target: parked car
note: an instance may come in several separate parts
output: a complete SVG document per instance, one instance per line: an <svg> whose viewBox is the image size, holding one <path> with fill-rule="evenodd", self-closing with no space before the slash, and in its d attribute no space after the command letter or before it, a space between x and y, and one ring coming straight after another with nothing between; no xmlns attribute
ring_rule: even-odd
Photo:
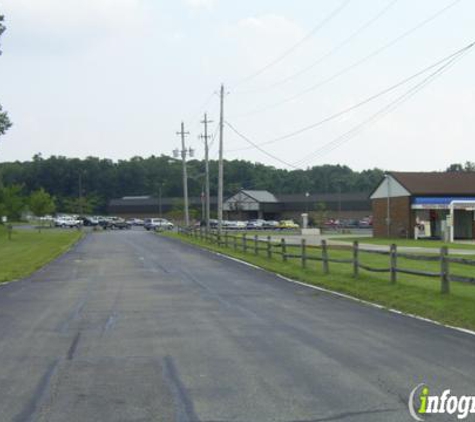
<svg viewBox="0 0 475 422"><path fill-rule="evenodd" d="M106 230L107 229L112 228L112 217L106 217L100 216L102 217L97 217L99 224L99 226Z"/></svg>
<svg viewBox="0 0 475 422"><path fill-rule="evenodd" d="M269 230L278 229L279 227L279 222L274 220L266 220L265 222L264 220L263 227L264 229Z"/></svg>
<svg viewBox="0 0 475 422"><path fill-rule="evenodd" d="M111 217L110 222L110 228L113 229L117 229L121 230L125 229L129 229L132 227L131 226L125 219L118 217Z"/></svg>
<svg viewBox="0 0 475 422"><path fill-rule="evenodd" d="M172 223L166 219L162 218L149 218L144 220L144 227L147 231L154 230L170 230L174 228L174 227L173 223Z"/></svg>
<svg viewBox="0 0 475 422"><path fill-rule="evenodd" d="M265 220L261 219L254 219L256 220L251 220L247 222L247 224L246 228L249 230L257 230L262 229L264 228Z"/></svg>
<svg viewBox="0 0 475 422"><path fill-rule="evenodd" d="M347 220L342 220L341 225L344 228L358 228L359 226L359 220L355 219L345 219Z"/></svg>
<svg viewBox="0 0 475 422"><path fill-rule="evenodd" d="M79 220L81 220L84 226L89 227L94 227L98 225L99 224L99 220L95 217L87 216L83 216L85 217L79 217Z"/></svg>
<svg viewBox="0 0 475 422"><path fill-rule="evenodd" d="M78 228L82 226L82 221L76 218L77 217L67 216L60 216L62 217L57 217L54 221L54 223L55 227L70 228Z"/></svg>
<svg viewBox="0 0 475 422"><path fill-rule="evenodd" d="M300 226L292 220L283 220L279 222L278 228L283 230L292 229L299 229Z"/></svg>
<svg viewBox="0 0 475 422"><path fill-rule="evenodd" d="M366 217L360 220L359 223L359 227L362 228L367 228L372 227L373 223L371 215L370 217Z"/></svg>
<svg viewBox="0 0 475 422"><path fill-rule="evenodd" d="M127 223L133 226L143 226L144 224L144 220L137 218L129 218L128 220L127 218Z"/></svg>
<svg viewBox="0 0 475 422"><path fill-rule="evenodd" d="M340 221L339 220L331 218L324 222L324 227L330 229L336 229L339 227L340 223Z"/></svg>
<svg viewBox="0 0 475 422"><path fill-rule="evenodd" d="M241 221L233 221L223 220L223 228L229 230L242 230L246 229L247 225L247 222Z"/></svg>

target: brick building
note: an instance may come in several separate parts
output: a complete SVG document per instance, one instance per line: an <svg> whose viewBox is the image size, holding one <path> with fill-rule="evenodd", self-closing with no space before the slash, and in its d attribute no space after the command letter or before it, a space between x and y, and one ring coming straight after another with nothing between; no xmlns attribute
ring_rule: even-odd
<svg viewBox="0 0 475 422"><path fill-rule="evenodd" d="M389 172L379 184L370 196L372 204L373 216L373 229L375 237L400 237L407 238L422 237L440 239L449 239L452 230L454 239L475 239L474 221L475 199L475 172L432 172L428 173L416 172Z"/></svg>

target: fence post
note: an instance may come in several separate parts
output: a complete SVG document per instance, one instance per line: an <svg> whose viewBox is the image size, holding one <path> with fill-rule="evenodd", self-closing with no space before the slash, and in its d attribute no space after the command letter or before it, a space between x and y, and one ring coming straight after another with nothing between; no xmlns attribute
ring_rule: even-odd
<svg viewBox="0 0 475 422"><path fill-rule="evenodd" d="M247 253L247 236L245 232L243 235L243 240L242 238L243 244L243 252L246 253Z"/></svg>
<svg viewBox="0 0 475 422"><path fill-rule="evenodd" d="M391 284L395 284L397 280L397 245L395 244L391 244L390 249L390 282Z"/></svg>
<svg viewBox="0 0 475 422"><path fill-rule="evenodd" d="M323 272L325 275L329 274L329 270L328 251L327 242L326 240L322 240L321 242L322 252L322 256Z"/></svg>
<svg viewBox="0 0 475 422"><path fill-rule="evenodd" d="M446 294L450 293L450 288L449 263L447 257L448 253L448 249L445 245L441 249L440 253L441 271L441 292L442 294Z"/></svg>
<svg viewBox="0 0 475 422"><path fill-rule="evenodd" d="M282 258L283 262L287 262L286 250L287 252L285 238L282 238L281 241L282 254Z"/></svg>
<svg viewBox="0 0 475 422"><path fill-rule="evenodd" d="M301 239L301 258L302 268L306 269L306 263L307 259L306 252L306 239Z"/></svg>
<svg viewBox="0 0 475 422"><path fill-rule="evenodd" d="M258 237L256 234L254 237L254 255L258 256Z"/></svg>
<svg viewBox="0 0 475 422"><path fill-rule="evenodd" d="M354 241L353 246L353 277L358 277L359 273L359 245L358 241Z"/></svg>
<svg viewBox="0 0 475 422"><path fill-rule="evenodd" d="M272 251L271 236L267 236L267 257L268 259L272 259Z"/></svg>
<svg viewBox="0 0 475 422"><path fill-rule="evenodd" d="M237 249L237 235L233 235L233 243L234 251L238 250Z"/></svg>
<svg viewBox="0 0 475 422"><path fill-rule="evenodd" d="M228 245L228 233L226 230L224 237L225 235L225 246L227 249Z"/></svg>

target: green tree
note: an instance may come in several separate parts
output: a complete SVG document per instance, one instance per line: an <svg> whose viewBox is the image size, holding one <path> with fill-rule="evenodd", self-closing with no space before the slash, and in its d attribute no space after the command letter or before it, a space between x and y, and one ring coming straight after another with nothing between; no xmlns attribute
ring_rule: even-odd
<svg viewBox="0 0 475 422"><path fill-rule="evenodd" d="M88 215L92 214L95 210L97 206L98 201L96 197L91 196L87 197L88 196L84 196L80 198L69 198L64 201L64 205L63 207L65 212L78 214L81 215Z"/></svg>
<svg viewBox="0 0 475 422"><path fill-rule="evenodd" d="M451 172L474 172L475 170L475 162L466 161L464 165L457 163L451 164L446 170L446 171Z"/></svg>
<svg viewBox="0 0 475 422"><path fill-rule="evenodd" d="M316 211L310 213L309 217L310 223L318 228L323 229L325 223L327 219L328 214L325 203L323 202L318 202L316 205Z"/></svg>
<svg viewBox="0 0 475 422"><path fill-rule="evenodd" d="M25 203L24 198L22 195L22 186L18 185L13 185L11 186L3 187L0 191L0 214L7 217L10 220L17 220L21 218L21 214L25 207Z"/></svg>
<svg viewBox="0 0 475 422"><path fill-rule="evenodd" d="M1 104L0 106L0 135L4 135L5 133L11 126L12 125L10 121L7 113L3 111ZM3 23L4 21L4 16L0 14L0 38L6 28ZM0 49L0 53L1 55L1 51Z"/></svg>
<svg viewBox="0 0 475 422"><path fill-rule="evenodd" d="M53 197L47 192L42 188L34 192L30 195L29 202L29 207L31 212L37 217L43 217L47 215L51 215L55 210L55 201Z"/></svg>

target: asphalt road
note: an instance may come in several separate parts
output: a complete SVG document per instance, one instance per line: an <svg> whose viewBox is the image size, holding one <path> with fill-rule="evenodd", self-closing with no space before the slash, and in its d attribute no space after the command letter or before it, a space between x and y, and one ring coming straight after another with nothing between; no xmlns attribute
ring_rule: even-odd
<svg viewBox="0 0 475 422"><path fill-rule="evenodd" d="M17 422L188 421L410 421L406 402L411 389L421 382L426 382L434 392L449 388L455 393L475 395L475 337L289 283L270 274L189 246L142 231L93 233L72 251L26 280L0 287L0 420Z"/></svg>

